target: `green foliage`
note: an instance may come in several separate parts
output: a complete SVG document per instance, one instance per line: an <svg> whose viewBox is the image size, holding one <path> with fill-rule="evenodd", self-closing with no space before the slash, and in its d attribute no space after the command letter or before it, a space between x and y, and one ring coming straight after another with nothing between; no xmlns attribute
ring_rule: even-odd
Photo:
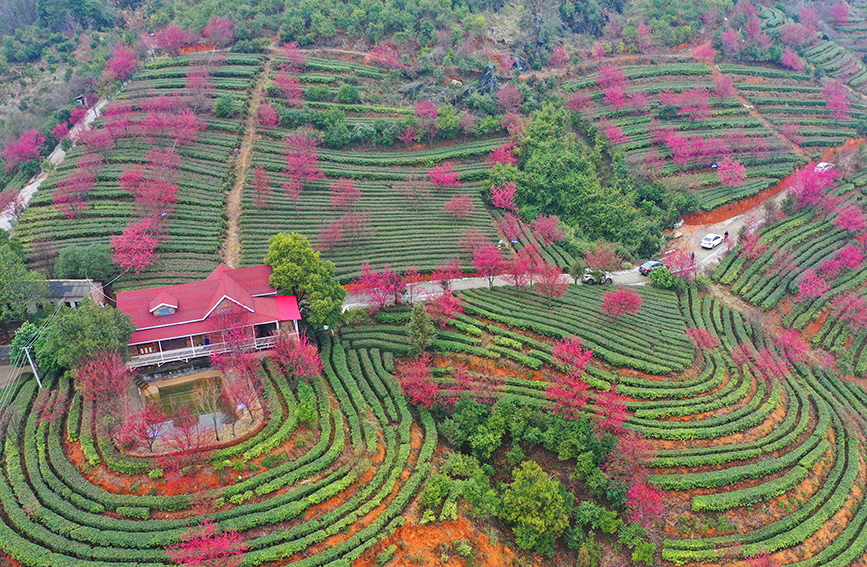
<svg viewBox="0 0 867 567"><path fill-rule="evenodd" d="M638 544L634 549L632 556L632 561L636 563L642 563L648 565L653 565L654 558L654 554L656 550L656 545L650 542L645 541Z"/></svg>
<svg viewBox="0 0 867 567"><path fill-rule="evenodd" d="M569 523L569 506L559 481L550 478L546 472L534 461L525 461L514 474L512 482L503 495L503 517L514 525L518 545L525 549L553 555L553 542L565 531Z"/></svg>
<svg viewBox="0 0 867 567"><path fill-rule="evenodd" d="M375 565L378 567L382 566L389 562L393 557L396 551L398 546L393 544L387 547L382 551L376 555L375 561Z"/></svg>
<svg viewBox="0 0 867 567"><path fill-rule="evenodd" d="M656 288L674 291L680 293L685 289L686 285L680 278L678 278L671 273L667 266L662 266L651 271L649 278L651 285Z"/></svg>
<svg viewBox="0 0 867 567"><path fill-rule="evenodd" d="M353 85L344 83L338 89L336 97L339 102L346 104L352 104L361 102L361 97L357 88Z"/></svg>
<svg viewBox="0 0 867 567"><path fill-rule="evenodd" d="M23 350L26 345L34 343L39 328L31 322L26 322L17 329L11 344L10 355L12 363L18 367L23 367L29 364L26 353ZM33 356L33 351L35 348L31 350L31 356Z"/></svg>
<svg viewBox="0 0 867 567"><path fill-rule="evenodd" d="M129 315L116 309L101 307L85 303L75 309L64 308L50 322L45 329L44 334L36 343L37 360L45 370L73 369L79 362L104 353L117 353L125 358L129 356L128 342L135 328Z"/></svg>
<svg viewBox="0 0 867 567"><path fill-rule="evenodd" d="M70 20L86 25L90 25L99 29L112 26L114 22L114 16L108 5L96 0L37 0L36 9L40 20L53 30L58 31Z"/></svg>
<svg viewBox="0 0 867 567"><path fill-rule="evenodd" d="M419 497L419 506L423 508L429 508L440 507L450 492L452 485L452 480L446 474L434 474L427 482Z"/></svg>
<svg viewBox="0 0 867 567"><path fill-rule="evenodd" d="M236 113L233 96L226 94L218 97L215 101L213 111L215 116L222 118L229 118L234 117Z"/></svg>
<svg viewBox="0 0 867 567"><path fill-rule="evenodd" d="M0 321L7 322L20 321L25 318L28 308L28 304L39 304L48 296L48 285L44 276L35 271L28 270L19 254L13 246L12 241L7 239L0 242Z"/></svg>
<svg viewBox="0 0 867 567"><path fill-rule="evenodd" d="M280 233L270 238L268 254L263 261L274 269L270 279L270 284L282 292L296 296L304 319L311 327L318 329L325 325L333 326L340 321L342 313L342 302L347 292L333 279L334 266L331 262L320 260L320 252L314 251L308 239L297 233Z"/></svg>
<svg viewBox="0 0 867 567"><path fill-rule="evenodd" d="M61 249L55 264L55 277L63 279L91 279L98 282L107 283L118 273L117 267L113 263L109 247L102 243L95 242L85 245L68 245Z"/></svg>
<svg viewBox="0 0 867 567"><path fill-rule="evenodd" d="M627 176L606 171L603 158L604 144L598 143L590 149L571 133L571 119L563 108L548 104L534 113L526 126L521 151L523 170L518 180L518 197L523 217L532 218L541 213L556 214L568 224L580 228L589 238L600 238L622 244L635 256L650 256L662 246L661 228L639 213L632 183Z"/></svg>
<svg viewBox="0 0 867 567"><path fill-rule="evenodd" d="M407 326L407 331L408 339L411 349L411 353L415 356L420 356L431 346L436 330L434 326L425 304L421 303L416 303L413 307L411 316Z"/></svg>

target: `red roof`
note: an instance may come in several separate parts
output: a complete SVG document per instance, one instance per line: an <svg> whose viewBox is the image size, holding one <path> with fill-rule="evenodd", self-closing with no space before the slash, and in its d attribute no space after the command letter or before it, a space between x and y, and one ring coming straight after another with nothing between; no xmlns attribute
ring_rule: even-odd
<svg viewBox="0 0 867 567"><path fill-rule="evenodd" d="M280 321L301 320L297 299L293 296L276 296L276 290L267 283L273 269L266 265L239 269L232 269L221 263L205 280L172 286L117 293L117 308L130 315L137 330L129 343L136 344L186 336L210 333L218 330L219 320L210 316L218 311L217 306L238 305L243 316L243 325L255 325ZM176 306L176 312L168 315L154 315L153 311L161 305Z"/></svg>
<svg viewBox="0 0 867 567"><path fill-rule="evenodd" d="M161 306L169 307L177 309L178 307L178 302L176 298L166 291L164 290L159 292L149 304L147 309L151 313Z"/></svg>

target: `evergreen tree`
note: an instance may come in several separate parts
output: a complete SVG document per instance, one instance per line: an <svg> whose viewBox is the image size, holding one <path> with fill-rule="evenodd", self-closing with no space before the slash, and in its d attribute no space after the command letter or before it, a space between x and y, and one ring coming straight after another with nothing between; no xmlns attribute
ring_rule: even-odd
<svg viewBox="0 0 867 567"><path fill-rule="evenodd" d="M425 305L421 303L418 303L413 306L412 314L407 326L408 335L412 353L415 356L421 356L432 343L435 329Z"/></svg>

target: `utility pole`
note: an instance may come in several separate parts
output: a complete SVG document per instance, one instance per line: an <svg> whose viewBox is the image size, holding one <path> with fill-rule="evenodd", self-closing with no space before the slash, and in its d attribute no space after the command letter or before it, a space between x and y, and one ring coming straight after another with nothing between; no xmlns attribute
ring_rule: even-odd
<svg viewBox="0 0 867 567"><path fill-rule="evenodd" d="M27 346L23 347L23 348L27 356L29 362L33 371L40 389L44 387L42 383L35 364L31 356L29 351L31 347Z"/></svg>

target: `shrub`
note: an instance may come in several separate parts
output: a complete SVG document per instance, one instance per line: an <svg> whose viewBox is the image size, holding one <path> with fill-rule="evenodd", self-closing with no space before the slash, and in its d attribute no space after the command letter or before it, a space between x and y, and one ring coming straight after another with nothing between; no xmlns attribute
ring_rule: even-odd
<svg viewBox="0 0 867 567"><path fill-rule="evenodd" d="M671 273L667 267L663 266L652 270L649 277L652 286L661 289L671 290L680 293L685 289L685 283Z"/></svg>

